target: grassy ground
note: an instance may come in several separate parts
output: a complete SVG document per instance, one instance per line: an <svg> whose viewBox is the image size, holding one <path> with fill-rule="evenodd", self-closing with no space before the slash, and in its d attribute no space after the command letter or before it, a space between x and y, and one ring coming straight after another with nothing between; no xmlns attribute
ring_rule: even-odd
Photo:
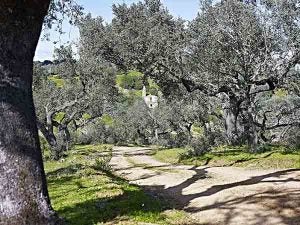
<svg viewBox="0 0 300 225"><path fill-rule="evenodd" d="M54 209L71 225L84 225L103 224L112 225L123 224L129 225L144 224L140 222L168 225L166 224L186 224L187 215L181 211L173 210L168 210L169 206L165 202L158 198L146 193L140 188L134 185L130 185L127 181L115 176L109 171L103 172L97 163L97 159L107 152L109 148L104 146L96 146L90 145L88 146L78 146L68 154L66 158L60 161L49 161L45 162L45 167L47 175L49 191Z"/></svg>
<svg viewBox="0 0 300 225"><path fill-rule="evenodd" d="M263 153L256 154L252 154L247 152L244 147L223 147L225 146L214 149L213 151L202 156L194 157L181 157L187 155L188 150L181 148L169 149L155 150L154 157L159 160L164 162L173 163L179 163L191 165L202 166L206 165L213 166L233 166L255 168L300 168L300 151L296 151L290 152L286 151L283 147L272 147L267 151Z"/></svg>
<svg viewBox="0 0 300 225"><path fill-rule="evenodd" d="M181 155L186 153L187 151L187 149L181 148L175 148L173 149L169 149L155 150L155 152L154 157L160 161L173 164L179 163Z"/></svg>
<svg viewBox="0 0 300 225"><path fill-rule="evenodd" d="M137 167L139 167L144 169L151 170L157 172L163 172L174 173L178 173L181 171L179 170L175 170L172 168L166 168L158 167L154 167L146 163L137 163L133 160L129 158L127 158L128 164L129 162L132 166ZM171 163L173 162L168 162Z"/></svg>
<svg viewBox="0 0 300 225"><path fill-rule="evenodd" d="M62 88L65 84L65 83L64 79L60 78L60 76L58 75L51 75L53 76L49 76L48 79L53 82L55 82L53 83L57 86L56 87Z"/></svg>

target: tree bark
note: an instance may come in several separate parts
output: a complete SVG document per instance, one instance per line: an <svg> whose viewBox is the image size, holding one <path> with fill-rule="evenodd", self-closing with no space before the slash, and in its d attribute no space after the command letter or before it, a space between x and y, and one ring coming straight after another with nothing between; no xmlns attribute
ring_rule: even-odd
<svg viewBox="0 0 300 225"><path fill-rule="evenodd" d="M227 138L230 145L237 145L241 144L241 139L239 138L238 125L239 108L240 106L236 100L234 99L230 99L228 105L224 108L224 112L225 128Z"/></svg>
<svg viewBox="0 0 300 225"><path fill-rule="evenodd" d="M45 138L47 142L50 146L51 148L55 148L57 145L57 141L53 131L53 127L52 129L49 129L47 125L47 128L42 122L38 121L37 120L37 124L38 128Z"/></svg>
<svg viewBox="0 0 300 225"><path fill-rule="evenodd" d="M190 145L193 135L192 134L192 128L193 124L191 123L190 123L185 126L187 131L188 137L187 144Z"/></svg>
<svg viewBox="0 0 300 225"><path fill-rule="evenodd" d="M255 153L258 151L258 132L256 124L255 126L254 115L254 107L250 97L249 95L246 101L246 103L247 109L245 113L246 113L246 119L245 132L247 139L248 144L250 152Z"/></svg>
<svg viewBox="0 0 300 225"><path fill-rule="evenodd" d="M59 223L57 218L51 207L47 189L46 179L43 166L42 157L38 136L35 113L32 96L32 79L33 59L36 47L41 31L43 20L49 6L50 0L4 0L0 2L0 103L0 204L0 225L50 225Z"/></svg>

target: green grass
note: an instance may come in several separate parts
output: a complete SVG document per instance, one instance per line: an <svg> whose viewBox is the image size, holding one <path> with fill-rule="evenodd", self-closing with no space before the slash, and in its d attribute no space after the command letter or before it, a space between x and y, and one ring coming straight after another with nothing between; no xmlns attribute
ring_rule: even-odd
<svg viewBox="0 0 300 225"><path fill-rule="evenodd" d="M173 163L180 163L190 165L202 166L206 165L211 166L232 166L254 168L265 168L263 169L272 168L300 168L300 151L296 151L290 152L286 151L284 147L272 147L269 151L262 153L252 154L246 151L245 147L228 147L224 146L222 147L216 148L211 152L207 153L202 156L197 156L192 157L186 156L182 158L181 155L187 155L188 149L170 149L156 150L154 157L159 160L164 162Z"/></svg>
<svg viewBox="0 0 300 225"><path fill-rule="evenodd" d="M48 79L53 82L55 82L53 83L57 86L56 87L60 88L64 87L65 83L64 79L63 79L58 75L51 75L53 76L49 76Z"/></svg>
<svg viewBox="0 0 300 225"><path fill-rule="evenodd" d="M110 146L96 145L87 145L85 146L77 146L71 151L65 159L58 161L46 161L45 166L48 182L48 186L51 199L54 208L69 224L76 225L110 224L110 225L123 224L139 224L139 222L161 224L180 224L177 217L184 218L186 214L177 210L170 214L165 212L169 207L165 202L146 193L140 187L130 184L125 180L116 176L110 172L105 172L95 169L95 162L98 157L108 151Z"/></svg>
<svg viewBox="0 0 300 225"><path fill-rule="evenodd" d="M101 120L105 125L112 126L114 124L114 120L113 117L109 116L111 115L104 114L101 118Z"/></svg>
<svg viewBox="0 0 300 225"><path fill-rule="evenodd" d="M55 114L54 119L56 121L59 123L61 123L66 114L65 112L59 112Z"/></svg>
<svg viewBox="0 0 300 225"><path fill-rule="evenodd" d="M154 157L160 161L173 164L179 163L181 155L187 152L187 150L183 148L174 148L172 149L167 149L159 150L155 150L155 153Z"/></svg>
<svg viewBox="0 0 300 225"><path fill-rule="evenodd" d="M143 74L137 71L129 71L128 73L117 75L116 80L116 82L117 86L126 89L130 89L141 90L143 87Z"/></svg>
<svg viewBox="0 0 300 225"><path fill-rule="evenodd" d="M149 165L150 164L142 163L137 163L133 160L131 158L127 157L126 159L131 165L135 167L139 167L145 169L154 171L158 173L158 174L162 172L169 173L180 173L180 170L175 170L172 168L157 167Z"/></svg>

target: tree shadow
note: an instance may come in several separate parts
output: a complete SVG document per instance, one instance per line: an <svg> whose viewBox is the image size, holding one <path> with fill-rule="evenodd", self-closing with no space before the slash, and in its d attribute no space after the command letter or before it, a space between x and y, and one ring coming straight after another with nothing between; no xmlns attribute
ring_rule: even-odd
<svg viewBox="0 0 300 225"><path fill-rule="evenodd" d="M225 166L233 166L239 163L241 163L251 161L262 159L265 159L271 156L276 153L278 153L278 151L274 151L270 152L267 154L263 156L257 157L256 158L254 153L253 156L252 156L248 158L239 159Z"/></svg>
<svg viewBox="0 0 300 225"><path fill-rule="evenodd" d="M166 189L164 185L156 185L152 186L150 185L141 186L145 189L149 191L158 193L169 198L176 198L176 203L180 210L187 206L189 202L195 198L195 196L193 195L183 195L182 192L183 190L196 182L202 179L208 178L208 174L206 170L208 168L199 168L195 166L187 170L190 170L194 172L194 175L178 185L171 187L167 188ZM151 176L150 176L146 178L148 178L153 177ZM156 176L155 173L153 176ZM179 198L177 197L180 196Z"/></svg>
<svg viewBox="0 0 300 225"><path fill-rule="evenodd" d="M51 197L52 201L57 203L57 213L65 218L66 224L75 225L88 225L109 222L113 224L121 222L122 218L127 223L132 219L140 218L141 221L150 219L150 222L160 221L164 221L166 217L162 212L172 207L163 199L159 198L147 192L135 185L129 185L127 180L115 175L110 171L93 171L92 174L82 174L76 173L80 170L89 169L89 167L81 164L70 165L48 172L48 182L52 190ZM103 178L107 179L107 183L98 182L98 181L86 184L87 180L94 179L97 174L106 175ZM62 203L60 202L72 201L62 207L58 206ZM82 200L80 196L84 196ZM75 193L80 193L79 195Z"/></svg>
<svg viewBox="0 0 300 225"><path fill-rule="evenodd" d="M290 190L283 193L277 190L271 189L270 190L242 197L235 198L225 201L216 202L216 203L199 208L190 208L186 211L193 212L203 212L211 210L217 210L218 214L223 216L224 224L236 224L236 221L242 218L248 218L248 223L257 225L272 224L299 225L300 219L300 190ZM255 208L251 207L253 204L258 205ZM248 206L246 210L240 205L244 206ZM270 222L273 220L275 222Z"/></svg>
<svg viewBox="0 0 300 225"><path fill-rule="evenodd" d="M212 151L211 154L221 156L233 156L238 155L244 152L243 150L226 150L222 151Z"/></svg>
<svg viewBox="0 0 300 225"><path fill-rule="evenodd" d="M65 218L67 224L74 225L83 225L100 224L108 222L111 224L122 224L122 220L127 224L132 224L127 221L136 221L137 217L138 220L151 222L166 221L167 216L163 213L165 210L174 209L164 198L154 195L150 192L146 192L136 185L128 185L128 181L115 175L111 172L107 172L106 176L110 178L110 183L115 183L121 185L122 191L117 195L110 197L105 196L105 197L90 198L75 204L69 204L65 207L60 208L56 211ZM73 182L74 177L60 177L54 182L59 181L59 186L70 185L69 181ZM95 196L99 190L94 190L84 189L85 196ZM60 196L51 196L54 201L58 198L62 198L66 193L60 193ZM101 192L105 192L106 190L111 191L107 189L102 189ZM195 225L200 225L200 223L192 223ZM83 187L76 187L79 189Z"/></svg>
<svg viewBox="0 0 300 225"><path fill-rule="evenodd" d="M155 152L149 150L152 150L150 149L148 150L147 150L144 152L135 152L125 153L124 155L125 157L136 156L151 156L155 155Z"/></svg>
<svg viewBox="0 0 300 225"><path fill-rule="evenodd" d="M280 183L293 181L300 182L300 179L288 178L290 179L280 180L265 180L264 182L264 179L271 178L277 178L290 172L293 172L300 171L300 169L287 169L289 170L284 170L266 174L264 175L251 177L251 178L241 181L227 184L219 185L214 185L205 191L194 195L190 195L190 198L194 198L206 196L209 196L221 191L239 186L247 186L260 183L273 182L280 182Z"/></svg>
<svg viewBox="0 0 300 225"><path fill-rule="evenodd" d="M51 171L47 172L46 175L48 178L51 177L68 176L76 174L78 171L82 170L85 166L82 164L72 164L66 167L64 167Z"/></svg>
<svg viewBox="0 0 300 225"><path fill-rule="evenodd" d="M110 198L100 198L86 201L76 204L71 207L66 207L58 211L58 213L65 216L70 224L75 225L87 225L94 224L111 221L121 216L132 217L142 214L158 214L168 208L161 205L160 201L153 201L150 196L146 195L143 191L138 189L132 190L125 190L122 195L116 197Z"/></svg>
<svg viewBox="0 0 300 225"><path fill-rule="evenodd" d="M176 209L183 209L189 212L194 213L202 212L214 209L219 210L218 212L223 214L225 218L221 224L231 224L232 220L234 220L236 216L242 216L245 209L239 207L240 204L260 204L261 201L266 203L269 199L270 201L269 205L265 205L265 211L263 215L256 211L258 210L253 208L253 215L255 215L251 224L267 224L263 222L266 221L275 215L275 219L286 225L299 225L300 221L300 180L295 177L291 177L282 179L281 176L283 176L293 172L299 172L300 169L290 169L269 173L259 176L255 176L241 181L219 185L213 185L205 190L197 193L184 195L183 190L198 181L207 178L207 168L199 169L194 167L190 169L196 172L194 175L180 184L172 187L166 188L162 185L144 186L144 188L173 199L177 202ZM194 200L203 197L208 197L223 191L237 187L266 183L285 184L289 182L297 182L299 187L292 190L288 189L285 191L271 190L250 195L243 197L234 198L229 200L217 202L213 204L202 207L189 207L189 204ZM288 215L285 214L286 210L290 212Z"/></svg>

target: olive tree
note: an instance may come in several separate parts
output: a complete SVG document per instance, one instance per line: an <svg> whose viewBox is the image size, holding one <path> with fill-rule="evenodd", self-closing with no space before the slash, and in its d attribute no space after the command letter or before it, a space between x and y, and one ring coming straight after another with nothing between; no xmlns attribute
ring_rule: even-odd
<svg viewBox="0 0 300 225"><path fill-rule="evenodd" d="M114 86L115 82L115 73L113 68L106 67L100 63L95 65L93 59L96 59L90 53L87 57L81 50L77 61L74 57L74 54L70 47L61 47L55 51L56 70L59 75L59 86L52 81L57 81L57 77L52 80L50 74L45 76L40 69L35 71L40 72L34 76L35 80L42 80L42 82L34 82L38 84L34 86L34 94L37 111L38 121L38 127L51 148L52 158L59 159L69 147L71 140L70 128L76 130L93 121L102 116L111 107L114 96L117 94ZM90 62L94 63L91 66Z"/></svg>
<svg viewBox="0 0 300 225"><path fill-rule="evenodd" d="M183 20L173 18L159 0L150 0L130 5L114 5L113 10L115 16L111 24L105 26L99 36L102 40L96 49L102 49L98 52L107 60L122 69L135 69L156 80L165 95L180 95L180 91L183 87L189 92L199 91L208 97L211 102L221 100L224 124L229 144L241 144L246 142L250 147L250 151L257 151L259 143L263 142L264 124L264 113L259 106L261 101L289 82L289 78L299 60L299 7L296 1L262 1L262 5L256 7L256 1L245 1L231 0L218 2L212 1L201 1L201 10L197 18L186 27Z"/></svg>
<svg viewBox="0 0 300 225"><path fill-rule="evenodd" d="M48 25L54 22L55 18L59 18L60 12L68 10L75 14L81 9L70 0L60 1L43 0L39 1L32 0L26 1L21 0L19 1L5 0L0 2L0 43L1 47L0 58L0 119L1 123L0 132L0 162L1 166L0 181L0 212L1 224L7 225L34 224L57 224L57 217L51 207L48 194L39 141L32 95L32 85L33 59L35 51L41 32L44 20L50 6L50 15L47 19Z"/></svg>
<svg viewBox="0 0 300 225"><path fill-rule="evenodd" d="M257 117L258 107L258 103L266 93L272 94L274 90L281 87L287 80L288 75L292 72L299 60L299 52L296 28L292 25L289 26L283 22L277 21L291 14L298 17L282 8L278 8L268 11L237 1L227 1L219 4L212 5L198 15L198 17L191 23L190 30L192 37L187 56L193 66L189 76L189 86L190 90L200 90L204 91L209 95L218 95L223 97L225 101L224 113L228 138L235 140L241 140L239 134L242 134L246 139L252 151L256 151L259 140L259 129L257 125L258 119L261 123L262 118ZM277 26L281 23L284 27ZM290 41L286 41L287 36Z"/></svg>

